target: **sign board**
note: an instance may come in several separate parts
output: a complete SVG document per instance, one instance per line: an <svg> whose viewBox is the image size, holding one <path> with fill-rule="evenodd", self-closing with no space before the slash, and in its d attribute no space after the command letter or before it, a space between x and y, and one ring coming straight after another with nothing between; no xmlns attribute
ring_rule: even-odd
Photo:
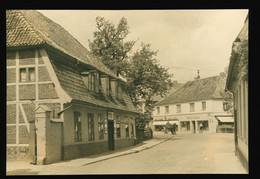
<svg viewBox="0 0 260 179"><path fill-rule="evenodd" d="M108 115L108 120L113 120L113 112L109 111L108 110L108 114L107 117Z"/></svg>

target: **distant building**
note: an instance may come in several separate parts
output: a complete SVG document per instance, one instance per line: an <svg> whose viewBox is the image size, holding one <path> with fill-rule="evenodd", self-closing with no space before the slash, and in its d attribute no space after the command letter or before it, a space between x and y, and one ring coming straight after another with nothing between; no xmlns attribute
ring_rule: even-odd
<svg viewBox="0 0 260 179"><path fill-rule="evenodd" d="M159 96L161 95L156 95L152 96L151 101L152 99L153 105L158 102L164 99L169 95L174 92L178 89L184 84L182 83L178 83L177 81L173 81L173 85L166 94L165 97ZM139 111L142 115L145 111L145 102L141 102L139 106ZM152 123L154 122L152 120L150 121L151 120L147 121L146 127L153 127Z"/></svg>
<svg viewBox="0 0 260 179"><path fill-rule="evenodd" d="M231 98L231 95L224 92L226 77L223 72L221 75L190 81L186 83L176 91L154 105L155 109L153 112L153 125L155 130L160 130L168 121L172 124L178 124L178 132L198 133L201 127L204 132L209 133L216 133L218 125L221 120L226 117L231 117L233 116L228 114L225 108L226 100Z"/></svg>
<svg viewBox="0 0 260 179"><path fill-rule="evenodd" d="M248 112L248 17L247 15L244 25L242 29L233 43L228 72L228 75L226 85L226 89L232 92L234 97L234 109L235 131L235 140L236 154L247 171L248 171L248 154L249 156L248 149Z"/></svg>
<svg viewBox="0 0 260 179"><path fill-rule="evenodd" d="M42 163L51 163L63 159L65 160L99 153L134 145L135 131L135 119L138 113L125 89L125 82L118 77L111 71L100 61L91 56L87 49L82 45L64 29L37 11L29 10L6 10L6 43L7 85L6 89L7 93L7 113L6 122L7 128L6 132L7 140L7 160L16 159L32 158L33 162Z"/></svg>

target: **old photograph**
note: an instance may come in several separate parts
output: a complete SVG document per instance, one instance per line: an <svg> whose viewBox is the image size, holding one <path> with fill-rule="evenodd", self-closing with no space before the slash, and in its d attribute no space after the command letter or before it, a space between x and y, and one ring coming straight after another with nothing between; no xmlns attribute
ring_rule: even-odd
<svg viewBox="0 0 260 179"><path fill-rule="evenodd" d="M248 42L249 9L175 9L85 10L61 9L51 10L7 9L6 14L6 176L31 175L114 175L145 174L249 174L248 115Z"/></svg>

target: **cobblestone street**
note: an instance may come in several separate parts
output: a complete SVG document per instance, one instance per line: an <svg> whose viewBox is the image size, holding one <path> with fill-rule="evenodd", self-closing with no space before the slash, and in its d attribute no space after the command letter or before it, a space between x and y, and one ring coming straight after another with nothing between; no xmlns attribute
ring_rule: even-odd
<svg viewBox="0 0 260 179"><path fill-rule="evenodd" d="M34 166L30 169L11 171L7 174L19 174L19 172L26 175L43 175L48 174L60 175L95 174L172 174L217 173L246 173L237 159L234 154L234 149L233 134L178 134L172 138L170 134L166 135L160 132L155 132L154 138L148 142L140 145L112 153L99 156L95 156L67 161L49 165L41 166ZM141 147L145 147L150 142L150 146L159 142L161 143L144 150L140 150ZM101 158L103 159L87 163L90 159ZM162 143L165 139L170 139ZM133 151L132 154L128 152Z"/></svg>

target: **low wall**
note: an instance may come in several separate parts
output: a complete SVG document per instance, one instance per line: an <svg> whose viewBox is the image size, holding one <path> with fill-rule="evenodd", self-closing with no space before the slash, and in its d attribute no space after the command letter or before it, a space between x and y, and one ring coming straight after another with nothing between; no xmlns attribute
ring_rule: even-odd
<svg viewBox="0 0 260 179"><path fill-rule="evenodd" d="M66 160L78 158L86 156L88 156L101 153L108 151L108 143L107 141L104 141L100 142L84 143L68 145L63 146L64 160Z"/></svg>
<svg viewBox="0 0 260 179"><path fill-rule="evenodd" d="M127 147L133 146L134 144L134 138L121 138L123 139L118 139L114 141L115 149L116 150L121 149Z"/></svg>
<svg viewBox="0 0 260 179"><path fill-rule="evenodd" d="M10 146L6 147L6 159L7 161L16 160L29 160L29 147L25 146Z"/></svg>

